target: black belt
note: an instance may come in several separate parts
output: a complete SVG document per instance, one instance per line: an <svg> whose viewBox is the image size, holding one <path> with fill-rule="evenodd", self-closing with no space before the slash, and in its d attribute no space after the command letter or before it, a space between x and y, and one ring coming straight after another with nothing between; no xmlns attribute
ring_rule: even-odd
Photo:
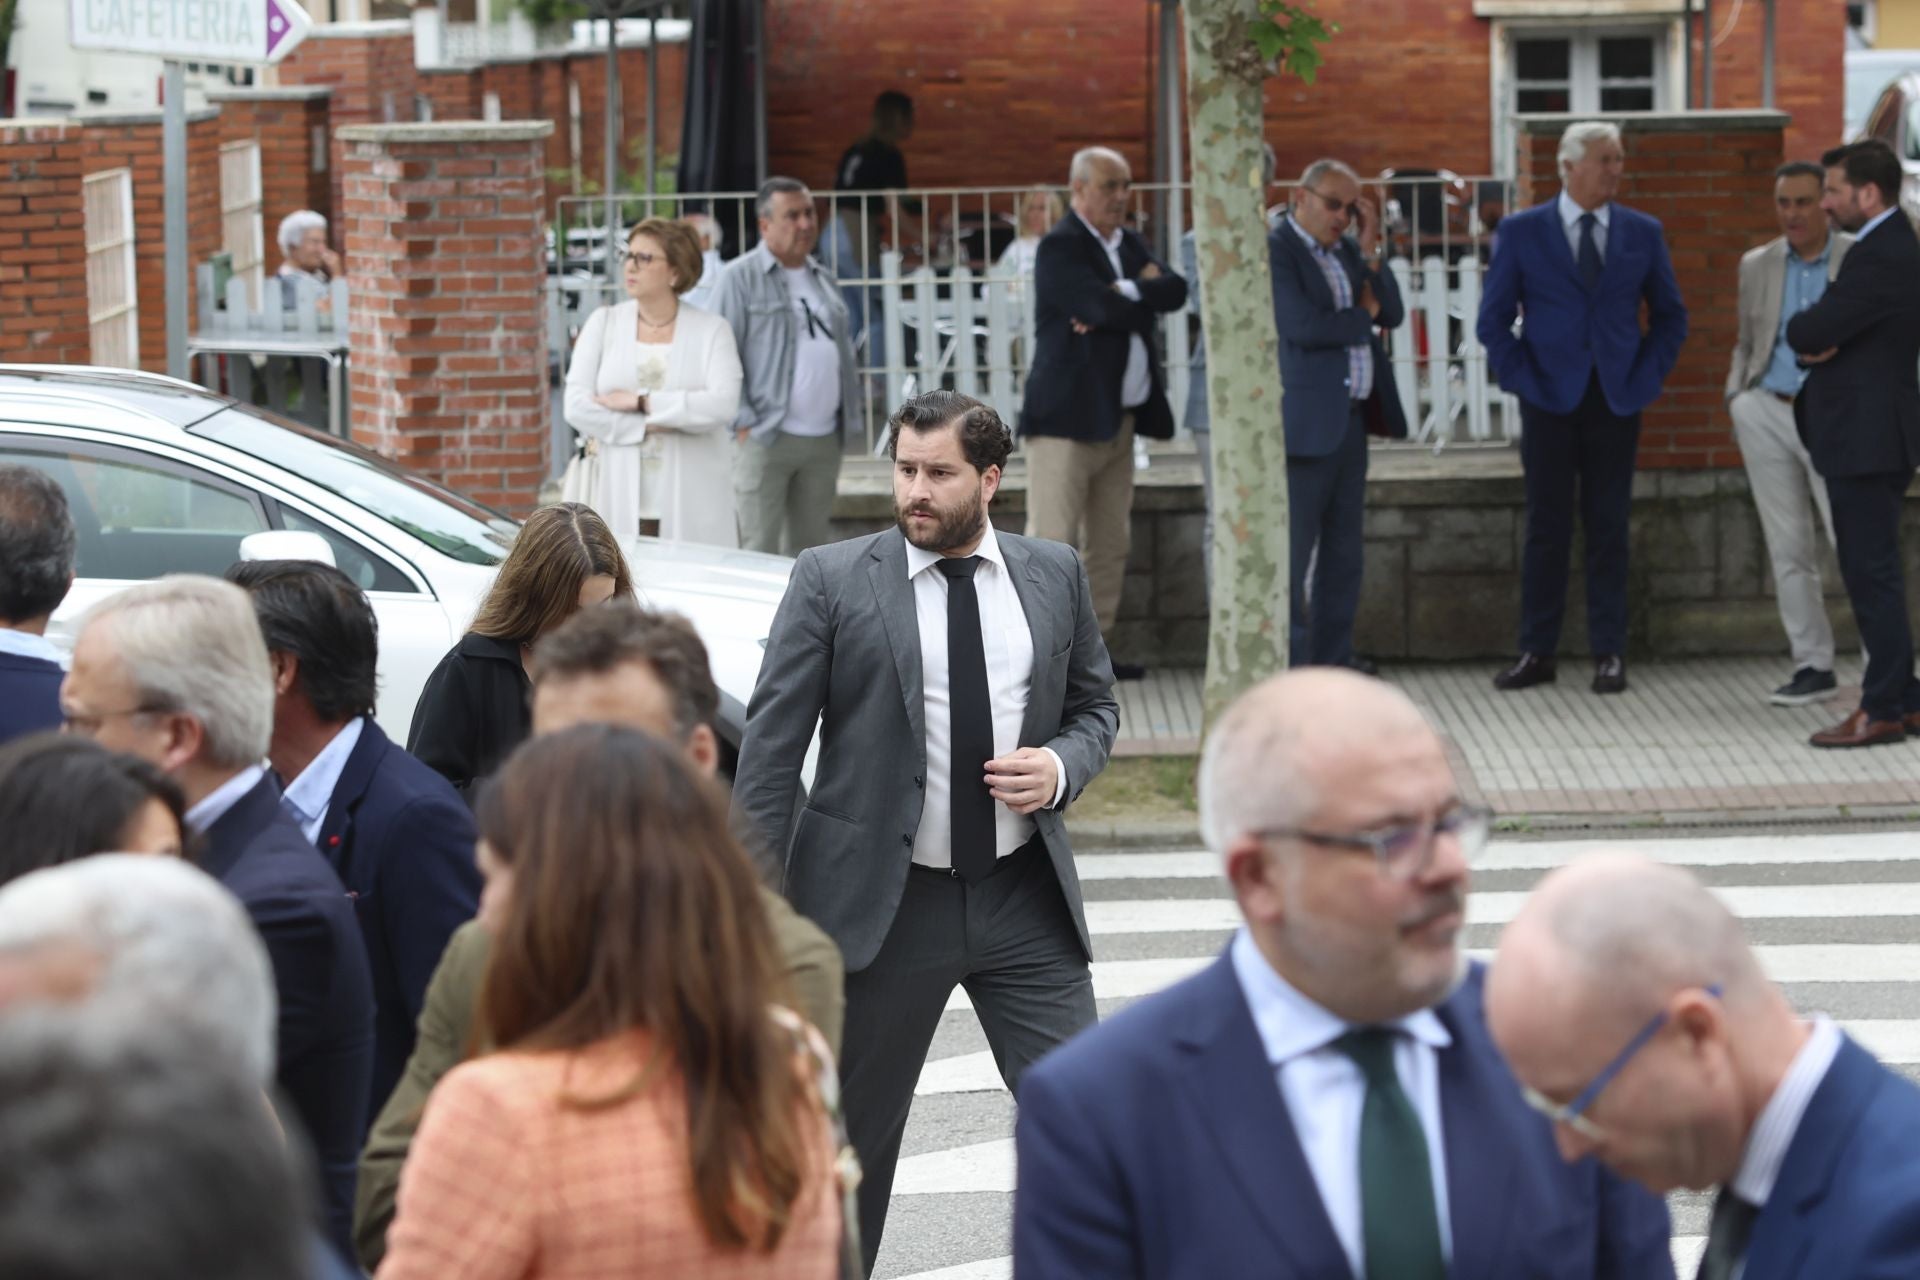
<svg viewBox="0 0 1920 1280"><path fill-rule="evenodd" d="M1044 839L1037 833L1009 855L998 858L989 877L998 874L1017 859L1044 850ZM953 867L935 867L915 862L910 864L910 869L945 879L961 879L959 873Z"/></svg>
<svg viewBox="0 0 1920 1280"><path fill-rule="evenodd" d="M1783 393L1768 389L1768 393L1781 402L1791 405L1795 401L1795 396L1787 393Z"/></svg>

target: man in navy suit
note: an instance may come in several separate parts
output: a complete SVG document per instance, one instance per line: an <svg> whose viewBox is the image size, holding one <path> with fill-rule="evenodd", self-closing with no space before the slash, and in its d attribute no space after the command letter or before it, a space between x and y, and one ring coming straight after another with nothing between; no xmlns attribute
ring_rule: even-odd
<svg viewBox="0 0 1920 1280"><path fill-rule="evenodd" d="M0 465L0 742L60 725L58 691L65 672L57 648L44 637L50 616L66 596L75 575L76 532L63 489L43 471L21 465Z"/></svg>
<svg viewBox="0 0 1920 1280"><path fill-rule="evenodd" d="M1185 306L1188 283L1153 255L1144 238L1125 226L1131 179L1124 157L1102 146L1076 152L1070 168L1071 209L1038 245L1034 269L1035 347L1019 420L1028 470L1027 536L1076 545L1086 563L1095 613L1104 637L1114 635L1129 549L1134 477L1134 436L1171 439L1174 425L1163 385L1158 349L1159 317ZM1114 662L1116 679L1138 679L1144 672L1138 664Z"/></svg>
<svg viewBox="0 0 1920 1280"><path fill-rule="evenodd" d="M1368 459L1368 418L1378 420L1385 435L1405 437L1407 425L1378 331L1400 325L1405 313L1394 276L1384 269L1379 210L1361 195L1359 179L1350 166L1322 158L1303 171L1290 215L1269 233L1269 254L1282 390L1282 422L1286 440L1291 572L1290 657L1292 665L1355 665L1352 630L1361 594L1363 512ZM1357 221L1357 239L1346 235ZM1314 564L1311 591L1306 576Z"/></svg>
<svg viewBox="0 0 1920 1280"><path fill-rule="evenodd" d="M1397 1280L1672 1277L1665 1205L1591 1162L1563 1163L1548 1122L1530 1112L1484 1026L1480 973L1461 954L1468 861L1487 842L1489 814L1462 804L1439 737L1398 690L1350 671L1309 667L1261 683L1227 710L1207 743L1198 783L1207 844L1220 853L1247 924L1212 967L1086 1032L1030 1069L1020 1086L1013 1260L1020 1277L1127 1276L1142 1280Z"/></svg>
<svg viewBox="0 0 1920 1280"><path fill-rule="evenodd" d="M1596 659L1593 690L1600 694L1624 692L1630 504L1641 410L1657 397L1686 337L1687 319L1658 220L1613 202L1625 162L1620 133L1614 124L1586 122L1569 126L1558 149L1563 189L1555 199L1503 219L1487 277L1476 329L1499 385L1521 401L1523 433L1520 444L1527 500L1518 659L1493 680L1499 690L1521 689L1555 680L1575 511L1584 525L1589 646ZM1639 316L1643 300L1649 317L1643 333Z"/></svg>
<svg viewBox="0 0 1920 1280"><path fill-rule="evenodd" d="M333 867L352 900L368 955L376 1007L374 1062L367 1116L377 1116L410 1057L427 986L454 930L477 914L480 887L471 810L445 778L391 741L373 719L378 651L376 618L364 593L339 569L313 561L238 562L225 576L249 592L272 662L275 696L270 762L285 786L280 805Z"/></svg>
<svg viewBox="0 0 1920 1280"><path fill-rule="evenodd" d="M189 802L187 825L201 838L199 865L237 896L265 942L273 968L278 1007L276 1084L316 1152L330 1239L349 1258L355 1165L365 1120L373 1051L373 999L365 949L341 880L281 809L279 788L263 764L272 731L273 677L266 647L246 592L218 579L179 574L128 588L94 607L83 623L60 699L68 727L159 766L178 780Z"/></svg>
<svg viewBox="0 0 1920 1280"><path fill-rule="evenodd" d="M1505 931L1486 989L1490 1026L1536 1108L1551 1117L1567 1160L1597 1159L1656 1193L1718 1185L1699 1280L1862 1280L1920 1276L1920 1089L1882 1065L1825 1017L1802 1018L1763 973L1735 917L1690 873L1627 853L1594 855L1548 875Z"/></svg>

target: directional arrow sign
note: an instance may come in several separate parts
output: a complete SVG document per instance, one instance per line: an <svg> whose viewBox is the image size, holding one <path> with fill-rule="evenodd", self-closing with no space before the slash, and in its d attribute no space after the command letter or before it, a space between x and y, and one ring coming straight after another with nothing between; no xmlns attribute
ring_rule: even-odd
<svg viewBox="0 0 1920 1280"><path fill-rule="evenodd" d="M200 62L271 64L284 58L306 37L312 26L308 13L294 0L70 0L70 39L74 48L129 53Z"/></svg>

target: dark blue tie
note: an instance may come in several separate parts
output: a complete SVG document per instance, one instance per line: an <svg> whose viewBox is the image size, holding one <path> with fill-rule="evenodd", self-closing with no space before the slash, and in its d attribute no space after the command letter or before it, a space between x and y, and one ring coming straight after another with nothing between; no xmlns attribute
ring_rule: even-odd
<svg viewBox="0 0 1920 1280"><path fill-rule="evenodd" d="M951 856L953 869L969 883L984 879L997 865L994 801L986 786L984 765L993 755L993 725L979 603L974 577L981 557L941 558L937 567L948 579L948 660L951 721Z"/></svg>
<svg viewBox="0 0 1920 1280"><path fill-rule="evenodd" d="M1590 290L1598 283L1602 268L1602 260L1595 238L1597 219L1595 212L1588 211L1579 216L1580 238L1578 256L1578 267L1584 286Z"/></svg>

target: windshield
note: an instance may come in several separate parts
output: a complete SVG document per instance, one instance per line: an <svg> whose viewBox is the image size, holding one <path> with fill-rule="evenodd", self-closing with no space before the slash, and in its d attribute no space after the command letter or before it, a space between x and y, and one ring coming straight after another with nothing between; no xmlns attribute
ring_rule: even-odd
<svg viewBox="0 0 1920 1280"><path fill-rule="evenodd" d="M519 527L510 517L405 470L368 449L281 419L270 420L247 411L227 409L188 429L190 433L223 444L306 479L411 535L438 552L462 563L491 566L503 561Z"/></svg>

